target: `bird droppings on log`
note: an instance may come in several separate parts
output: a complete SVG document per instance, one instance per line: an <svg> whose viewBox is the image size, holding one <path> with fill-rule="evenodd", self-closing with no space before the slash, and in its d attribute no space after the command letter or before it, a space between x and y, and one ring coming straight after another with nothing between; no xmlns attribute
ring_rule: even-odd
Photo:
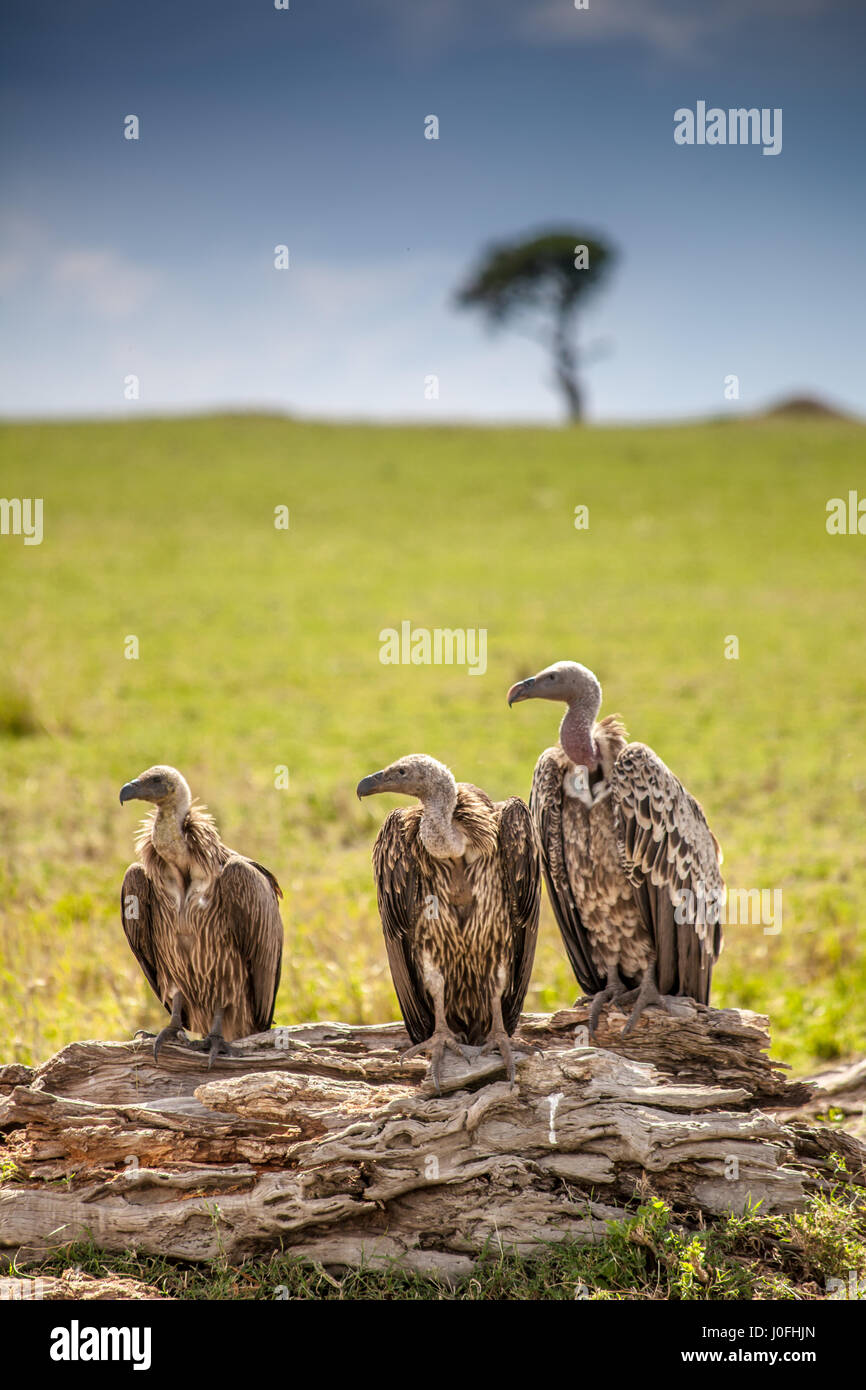
<svg viewBox="0 0 866 1390"><path fill-rule="evenodd" d="M209 1073L206 1055L168 1044L155 1067L150 1048L139 1043L73 1043L38 1068L0 1067L0 1154L15 1163L15 1175L0 1187L0 1256L22 1266L79 1239L90 1239L104 1251L134 1250L184 1260L241 1259L280 1248L328 1267L399 1265L451 1277L466 1273L487 1245L528 1254L553 1240L597 1241L634 1199L658 1195L698 1221L760 1201L765 1212L795 1210L834 1179L833 1154L843 1155L853 1180L866 1183L866 1148L850 1135L804 1122L798 1107L811 1103L812 1091L770 1060L766 1018L682 1001L681 1017L649 1009L632 1035L622 1038L626 1014L606 1009L593 1047L587 1044L587 1007L523 1017L515 1036L517 1085L509 1086L501 1057L446 1058L438 1096L422 1059L399 1060L408 1038L401 1024L360 1027L326 1023L283 1028L239 1042L237 1057L220 1058Z"/></svg>

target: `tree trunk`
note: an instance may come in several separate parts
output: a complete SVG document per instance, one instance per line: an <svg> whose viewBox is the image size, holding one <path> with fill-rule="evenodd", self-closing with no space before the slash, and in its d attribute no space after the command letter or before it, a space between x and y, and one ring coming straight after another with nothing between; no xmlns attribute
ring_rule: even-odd
<svg viewBox="0 0 866 1390"><path fill-rule="evenodd" d="M154 1065L150 1043L72 1043L39 1068L0 1066L0 1160L16 1168L0 1189L0 1255L22 1267L72 1241L90 1238L104 1251L130 1250L195 1261L243 1258L281 1248L328 1266L380 1265L396 1258L402 1266L454 1276L466 1273L487 1243L528 1253L553 1240L597 1241L630 1199L658 1194L696 1220L761 1201L766 1212L796 1209L833 1178L832 1153L842 1153L855 1180L866 1183L866 1147L844 1133L799 1122L793 1110L811 1098L810 1087L789 1082L767 1055L766 1019L745 1011L711 1009L683 1000L675 1017L649 1010L632 1036L622 1038L625 1015L608 1008L595 1046L588 1045L586 1008L523 1017L516 1041L524 1053L513 1090L497 1057L447 1058L441 1096L434 1093L424 1060L399 1061L408 1039L401 1024L356 1028L328 1023L277 1029L238 1044L240 1057L220 1059L208 1073L203 1055L169 1044ZM787 1124L768 1111L785 1110Z"/></svg>
<svg viewBox="0 0 866 1390"><path fill-rule="evenodd" d="M582 418L582 395L579 385L577 371L577 355L571 339L571 314L561 310L557 317L553 340L553 348L556 379L565 400L568 419L570 423L579 423Z"/></svg>

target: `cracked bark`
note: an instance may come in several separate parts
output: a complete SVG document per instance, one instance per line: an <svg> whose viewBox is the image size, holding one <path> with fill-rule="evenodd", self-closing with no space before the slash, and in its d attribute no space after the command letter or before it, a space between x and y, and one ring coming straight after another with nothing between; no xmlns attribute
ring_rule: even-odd
<svg viewBox="0 0 866 1390"><path fill-rule="evenodd" d="M394 1259L406 1267L458 1277L490 1243L529 1254L547 1242L598 1240L634 1197L661 1196L689 1214L715 1215L760 1200L765 1211L795 1210L832 1177L831 1153L842 1153L854 1178L866 1184L866 1146L836 1129L801 1122L816 1100L810 1086L786 1081L783 1068L769 1059L766 1019L746 1011L716 1010L681 1000L677 1017L650 1011L630 1038L621 1038L626 1015L606 1010L595 1047L588 1046L586 1008L524 1017L515 1039L542 1048L518 1060L518 1086L509 1088L500 1057L446 1058L441 1096L435 1094L423 1059L399 1062L407 1038L401 1024L361 1027L324 1023L277 1029L238 1044L239 1057L221 1059L208 1074L204 1056L167 1045L156 1067L148 1044L83 1042L69 1045L39 1068L0 1065L0 1156L13 1160L17 1171L0 1189L0 1257L23 1266L76 1239L91 1239L105 1251L135 1250L187 1260L239 1259L281 1248L327 1266L380 1265Z"/></svg>

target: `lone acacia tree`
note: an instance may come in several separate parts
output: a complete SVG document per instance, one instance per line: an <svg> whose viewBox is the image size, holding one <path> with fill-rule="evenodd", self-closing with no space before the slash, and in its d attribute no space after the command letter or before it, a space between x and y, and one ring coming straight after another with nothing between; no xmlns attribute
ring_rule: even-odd
<svg viewBox="0 0 866 1390"><path fill-rule="evenodd" d="M564 396L570 421L581 419L581 393L578 380L579 354L574 342L575 311L592 289L600 283L615 257L610 245L575 230L552 230L528 239L493 245L484 253L477 268L455 297L459 307L480 307L494 328L514 320L542 320L541 326L529 335L542 342L553 356L556 382Z"/></svg>

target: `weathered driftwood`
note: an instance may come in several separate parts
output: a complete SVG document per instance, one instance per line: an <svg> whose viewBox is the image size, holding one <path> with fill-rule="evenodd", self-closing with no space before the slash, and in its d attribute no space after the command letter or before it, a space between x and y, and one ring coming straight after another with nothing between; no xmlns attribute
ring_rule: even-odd
<svg viewBox="0 0 866 1390"><path fill-rule="evenodd" d="M513 1089L497 1056L446 1060L441 1096L434 1093L424 1060L399 1061L408 1040L402 1026L301 1025L245 1040L238 1058L222 1059L208 1073L203 1055L168 1046L155 1067L149 1043L72 1043L40 1068L0 1067L0 1151L18 1170L0 1189L0 1255L23 1266L74 1240L90 1238L107 1251L131 1249L191 1260L244 1257L278 1248L333 1266L397 1261L405 1267L460 1275L490 1245L527 1252L559 1239L597 1240L633 1197L660 1194L688 1213L718 1214L760 1200L766 1210L795 1209L832 1174L831 1153L843 1152L852 1173L866 1184L866 1148L834 1129L780 1122L767 1108L792 1112L812 1095L807 1086L789 1083L767 1054L766 1020L752 1013L714 1010L683 1001L676 1017L649 1012L631 1038L621 1038L625 1015L608 1010L595 1046L588 1046L585 1008L524 1017L516 1040L525 1046Z"/></svg>
<svg viewBox="0 0 866 1390"><path fill-rule="evenodd" d="M832 1113L833 1120L841 1122L846 1132L866 1143L866 1056L852 1063L821 1072L809 1078L808 1083L812 1093L809 1099L797 1108L797 1117L825 1118ZM783 1111L782 1118L787 1118L787 1113Z"/></svg>

